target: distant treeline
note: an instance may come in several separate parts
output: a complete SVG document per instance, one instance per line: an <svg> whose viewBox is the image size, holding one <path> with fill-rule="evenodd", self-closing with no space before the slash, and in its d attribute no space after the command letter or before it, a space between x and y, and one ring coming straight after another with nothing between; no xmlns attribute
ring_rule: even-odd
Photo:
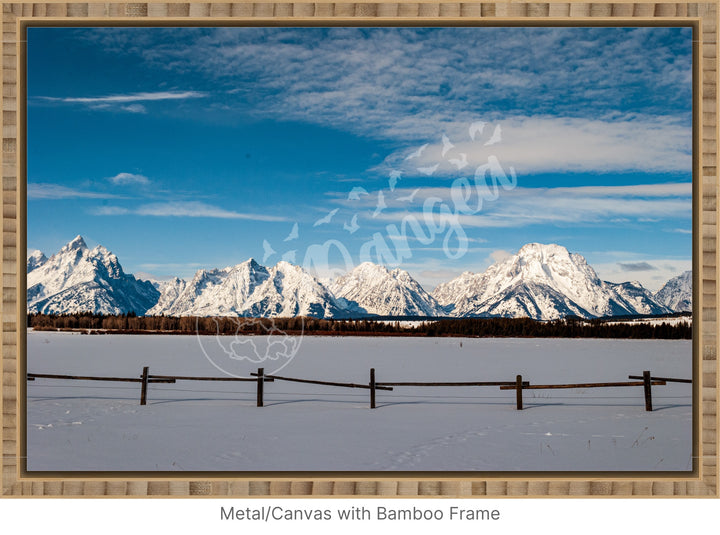
<svg viewBox="0 0 720 535"><path fill-rule="evenodd" d="M674 323L660 321L653 324L645 323L609 323L608 318L588 320L572 318L550 321L538 321L527 318L471 318L434 320L425 318L413 318L425 322L412 326L404 325L399 321L363 319L348 320L344 319L286 318L198 317L137 316L133 313L118 315L106 315L82 313L60 315L28 314L27 325L37 330L75 330L97 334L108 332L126 333L217 334L231 335L238 334L292 334L365 336L372 335L417 336L442 337L544 337L589 338L666 339L692 339L692 327L690 322L683 321Z"/></svg>

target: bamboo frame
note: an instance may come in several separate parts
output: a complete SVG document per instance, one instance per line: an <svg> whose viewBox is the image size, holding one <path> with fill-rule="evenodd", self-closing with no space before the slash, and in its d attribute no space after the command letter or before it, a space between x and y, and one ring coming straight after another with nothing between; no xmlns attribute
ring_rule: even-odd
<svg viewBox="0 0 720 535"><path fill-rule="evenodd" d="M718 496L717 408L718 264L717 87L718 81L717 0L702 2L597 2L531 3L520 1L476 2L396 2L334 3L321 0L280 3L239 1L234 3L122 2L3 2L2 7L2 88L0 108L2 112L2 279L1 324L2 346L0 411L2 415L2 496L395 496L412 497L435 496L534 496ZM450 24L574 22L642 22L693 23L696 27L694 140L693 229L694 316L697 335L694 341L694 403L697 465L693 474L679 478L670 474L610 476L600 473L574 476L566 474L481 476L424 474L368 476L354 474L244 477L203 474L185 478L161 474L76 476L68 473L60 479L23 474L20 451L24 427L22 404L25 394L25 334L23 326L25 281L24 274L26 184L24 173L22 74L20 37L24 23L83 24L271 23L286 24L299 21L316 24L389 23L425 24L439 21Z"/></svg>

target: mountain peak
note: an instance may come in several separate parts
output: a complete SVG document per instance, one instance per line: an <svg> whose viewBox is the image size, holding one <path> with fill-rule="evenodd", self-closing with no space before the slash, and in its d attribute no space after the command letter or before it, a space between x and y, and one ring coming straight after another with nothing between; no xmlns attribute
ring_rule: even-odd
<svg viewBox="0 0 720 535"><path fill-rule="evenodd" d="M284 271L282 272L289 271L298 272L303 271L301 267L284 260L280 260L273 268L277 271Z"/></svg>
<svg viewBox="0 0 720 535"><path fill-rule="evenodd" d="M87 248L86 243L81 235L77 235L74 239L69 242L62 248L60 252L78 250L86 250Z"/></svg>
<svg viewBox="0 0 720 535"><path fill-rule="evenodd" d="M538 255L549 256L547 255L558 254L569 255L568 250L564 247L557 244L550 244L530 243L523 246L518 252L518 256Z"/></svg>
<svg viewBox="0 0 720 535"><path fill-rule="evenodd" d="M376 264L370 261L366 261L359 264L352 270L348 273L364 273L370 276L383 276L392 275L396 270L391 270L384 265L380 264Z"/></svg>

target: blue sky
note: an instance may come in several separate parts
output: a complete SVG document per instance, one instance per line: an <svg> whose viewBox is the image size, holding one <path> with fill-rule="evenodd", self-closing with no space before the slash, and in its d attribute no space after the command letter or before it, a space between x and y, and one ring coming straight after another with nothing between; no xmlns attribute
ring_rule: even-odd
<svg viewBox="0 0 720 535"><path fill-rule="evenodd" d="M336 274L364 260L405 268L428 289L465 271L479 272L530 242L558 243L584 256L606 281L638 280L653 290L691 265L691 32L690 28L28 28L28 248L52 254L79 233L91 245L102 244L117 254L126 272L190 278L197 269L230 266L252 257L270 267L282 258L315 270L321 277Z"/></svg>

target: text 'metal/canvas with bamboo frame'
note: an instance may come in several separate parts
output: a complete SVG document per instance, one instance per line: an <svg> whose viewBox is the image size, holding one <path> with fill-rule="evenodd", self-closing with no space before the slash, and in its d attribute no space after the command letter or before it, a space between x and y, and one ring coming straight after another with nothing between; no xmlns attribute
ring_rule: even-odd
<svg viewBox="0 0 720 535"><path fill-rule="evenodd" d="M718 381L717 372L718 303L717 284L718 249L717 102L717 2L530 3L526 2L392 2L343 3L323 2L261 3L151 2L74 2L68 3L2 2L2 93L1 97L2 137L2 372L2 496L15 496L125 496L210 497L277 496L320 497L324 496L445 497L681 496L718 497L717 406ZM573 475L568 473L440 476L436 473L407 475L373 474L262 475L208 474L152 473L63 474L62 478L43 478L25 472L23 460L26 331L25 326L25 273L27 184L25 144L25 31L30 25L75 26L129 26L358 25L449 25L480 26L523 25L692 25L694 38L693 59L693 350L694 470L683 477L634 473L621 477L598 473Z"/></svg>

